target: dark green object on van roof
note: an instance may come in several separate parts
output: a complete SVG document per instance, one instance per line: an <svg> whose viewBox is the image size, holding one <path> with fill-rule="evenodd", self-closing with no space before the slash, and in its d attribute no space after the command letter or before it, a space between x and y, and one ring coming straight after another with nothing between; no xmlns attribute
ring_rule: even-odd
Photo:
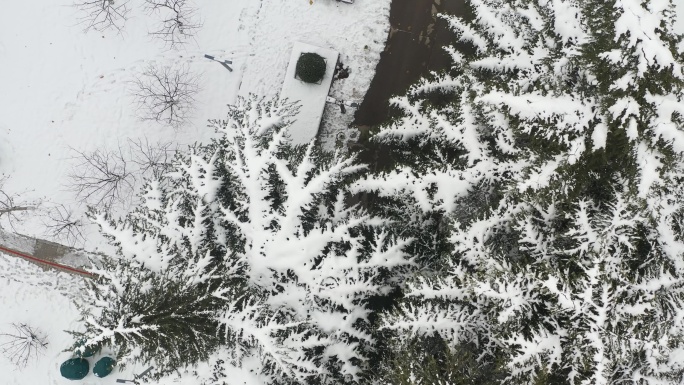
<svg viewBox="0 0 684 385"><path fill-rule="evenodd" d="M308 83L316 83L319 85L325 74L327 65L325 59L321 56L315 53L302 53L296 65L296 70L295 75L301 80Z"/></svg>

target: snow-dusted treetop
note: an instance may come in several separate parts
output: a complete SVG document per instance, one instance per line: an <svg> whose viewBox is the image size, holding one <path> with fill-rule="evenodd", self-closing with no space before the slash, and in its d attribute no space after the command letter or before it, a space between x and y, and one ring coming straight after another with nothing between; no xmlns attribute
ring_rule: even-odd
<svg viewBox="0 0 684 385"><path fill-rule="evenodd" d="M103 311L101 316L86 314L86 344L98 344L108 338L117 346L126 341L132 346L145 347L144 339L163 329L158 325L159 313L136 313L136 309L121 305L125 294L111 294L110 287L117 288L114 293L129 293L151 284L154 289L168 280L179 287L180 307L211 321L215 322L219 339L197 347L201 361L222 345L230 346L231 355L220 359L239 369L246 360L253 369L254 357L260 361L259 371L271 381L301 382L313 377L328 381L334 378L356 379L361 369L358 364L373 342L369 333L365 300L368 296L383 294L390 289L387 272L410 263L402 251L409 240L398 240L377 227L383 222L347 204L346 181L365 168L340 154L324 155L313 146L293 147L288 144L288 127L297 109L288 102L250 98L241 99L230 107L227 119L210 123L222 136L210 144L194 146L176 158L170 173L149 183L143 193L141 206L121 221L111 221L104 213L93 216L103 231L119 249L117 259L130 269L124 273L103 273L94 290L94 305ZM190 304L183 301L183 290L199 293L197 302ZM149 357L142 353L129 359L146 361ZM202 336L196 333L199 324L188 328L202 341ZM173 338L184 338L181 330ZM173 364L164 369L177 369Z"/></svg>
<svg viewBox="0 0 684 385"><path fill-rule="evenodd" d="M403 116L381 131L378 138L389 143L404 141L421 148L432 162L424 166L424 173L405 166L358 182L355 189L376 191L383 196L399 195L427 211L443 212L451 219L452 263L439 273L411 280L403 310L386 318L386 328L424 333L438 332L454 346L466 342L477 342L485 356L506 352L511 378L532 383L536 376L549 375L576 383L676 383L682 374L683 309L684 246L681 222L683 129L682 58L676 47L682 38L672 33L673 10L669 1L471 0L474 20L445 16L461 41L474 46L472 54L448 49L454 61L452 70L415 85L406 96L393 99Z"/></svg>

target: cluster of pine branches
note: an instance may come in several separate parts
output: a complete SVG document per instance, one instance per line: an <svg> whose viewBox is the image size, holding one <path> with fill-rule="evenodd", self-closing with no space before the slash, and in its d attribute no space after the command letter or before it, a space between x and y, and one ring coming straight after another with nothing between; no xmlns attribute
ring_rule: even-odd
<svg viewBox="0 0 684 385"><path fill-rule="evenodd" d="M470 0L471 19L443 15L456 33L456 42L471 45L471 53L448 48L454 64L449 71L429 77L392 102L398 113L373 136L365 151L384 151L393 165L371 169L352 156L322 153L314 144L295 148L288 144L288 126L297 113L296 105L253 97L238 100L225 120L210 122L221 138L177 154L168 172L147 182L139 207L120 220L93 209L92 218L119 251L100 262L83 304L83 328L75 333L75 349L116 349L119 361L155 363L157 381L177 373L191 373L199 384L229 384L233 378L256 384L383 384L404 385L471 384L677 384L684 380L684 107L683 38L673 32L674 10L669 0Z"/></svg>

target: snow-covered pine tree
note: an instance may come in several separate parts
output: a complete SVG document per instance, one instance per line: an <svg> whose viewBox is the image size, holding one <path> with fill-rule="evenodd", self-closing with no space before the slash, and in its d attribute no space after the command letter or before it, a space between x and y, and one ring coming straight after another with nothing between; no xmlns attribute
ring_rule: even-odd
<svg viewBox="0 0 684 385"><path fill-rule="evenodd" d="M228 120L213 123L224 135L217 145L225 149L234 201L222 207L222 218L243 241L239 254L248 267L249 282L262 293L249 299L234 296L227 301L232 304L221 319L228 337L239 342L247 354L259 354L273 380L286 379L301 382L314 375L320 381L330 381L334 375L343 376L336 379L356 380L363 366L363 353L372 343L366 321L369 313L365 303L369 296L388 293L395 269L409 264L402 251L410 240L394 239L378 227L385 223L347 205L346 181L366 167L357 165L354 158L322 154L312 145L296 149L287 146L287 129L271 129L287 123L275 121L268 109L262 111L263 102L253 99L242 101L230 114Z"/></svg>
<svg viewBox="0 0 684 385"><path fill-rule="evenodd" d="M207 359L225 340L220 333L217 318L224 307L224 301L215 294L229 286L233 291L246 292L247 281L242 277L242 264L226 247L230 239L211 219L216 209L211 193L218 185L214 172L198 153L201 148L193 148L189 154L178 154L174 163L178 173L172 177L164 175L148 183L144 188L139 206L123 219L114 220L105 212L91 212L91 219L100 226L102 232L118 250L115 256L104 256L93 264L94 279L88 282L88 289L77 304L81 310L83 329L72 333L76 339L73 349L77 354L87 350L96 351L103 349L116 352L119 367L140 362L155 365L154 379Z"/></svg>
<svg viewBox="0 0 684 385"><path fill-rule="evenodd" d="M212 295L213 286L218 285L216 281L199 284L183 270L173 267L156 273L145 266L124 259L104 258L93 271L96 275L92 281L87 282L87 290L80 295L86 300L78 303L83 316L81 321L85 329L70 332L76 341L71 349L79 355L88 352L113 351L117 356L118 366L122 368L137 362L154 363L156 369L153 378L174 372L187 366L207 359L210 353L219 347L223 340L217 332L216 309L220 307L222 301Z"/></svg>
<svg viewBox="0 0 684 385"><path fill-rule="evenodd" d="M367 320L369 313L366 302L370 296L387 293L396 280L393 273L411 264L402 251L411 240L397 239L382 230L383 221L347 204L346 183L364 168L352 158L320 153L313 145L294 148L288 145L287 129L297 110L291 103L249 97L230 106L227 120L210 122L221 136L210 144L193 146L188 153L178 155L169 174L149 183L142 195L142 204L122 221L112 222L103 215L95 215L95 221L118 248L117 258L110 260L96 283L84 318L92 325L83 335L87 346L113 334L120 338L113 343L117 349L124 338L138 349L132 359L146 361L162 352L139 352L148 346L120 332L148 319L131 313L129 305L119 300L136 302L145 297L147 280L139 276L166 277L175 285L194 290L200 303L194 309L179 290L178 308L205 316L214 333L206 342L207 354L214 352L214 338L220 341L224 355L214 354L216 369L227 365L239 369L245 361L270 383L354 381L364 368L364 356L373 345ZM119 283L112 275L126 277L134 284L118 289ZM126 291L129 286L136 291L127 297L108 294L113 290ZM98 316L97 306L113 308L111 317ZM115 273L121 266L130 267L128 274ZM222 380L217 371L211 383ZM156 324L149 323L151 334Z"/></svg>
<svg viewBox="0 0 684 385"><path fill-rule="evenodd" d="M414 278L405 290L407 299L397 312L386 317L385 328L422 335L436 331L453 347L475 342L484 360L502 351L509 355L510 379L524 383L680 383L683 374L684 268L682 221L683 81L679 37L672 32L673 10L670 1L472 0L473 20L446 17L461 41L473 44L473 56L449 49L454 61L452 71L415 85L407 96L393 100L404 115L377 135L381 140L407 142L432 150L436 161L419 165L423 170L401 167L357 184L357 188L374 190L385 196L399 194L425 211L444 211L452 220L453 257L447 265Z"/></svg>

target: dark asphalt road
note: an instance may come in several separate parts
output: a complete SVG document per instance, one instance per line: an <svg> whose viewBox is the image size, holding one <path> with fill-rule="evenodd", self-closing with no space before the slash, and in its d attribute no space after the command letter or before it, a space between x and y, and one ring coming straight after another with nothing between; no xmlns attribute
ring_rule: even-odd
<svg viewBox="0 0 684 385"><path fill-rule="evenodd" d="M449 59L442 47L453 43L455 36L444 21L436 16L441 13L463 16L466 12L464 0L392 0L390 16L391 30L374 77L363 101L356 112L354 125L361 127L377 125L387 120L389 113L389 100L392 96L404 94L409 86L431 71L439 71L449 67Z"/></svg>

